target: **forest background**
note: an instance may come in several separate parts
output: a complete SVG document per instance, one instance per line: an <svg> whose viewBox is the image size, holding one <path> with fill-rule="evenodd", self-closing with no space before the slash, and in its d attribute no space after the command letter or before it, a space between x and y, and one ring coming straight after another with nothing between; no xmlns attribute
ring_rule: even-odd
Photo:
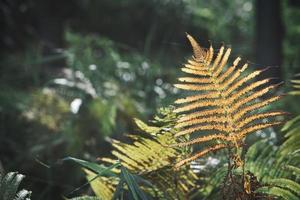
<svg viewBox="0 0 300 200"><path fill-rule="evenodd" d="M146 1L132 0L113 1L109 0L74 0L70 1L48 0L5 0L0 2L0 19L1 23L0 40L0 172L17 171L27 176L23 183L27 189L33 191L32 199L59 199L85 182L84 174L78 166L60 160L68 156L91 160L108 155L111 149L110 138L124 139L124 134L136 131L133 118L139 118L146 121L152 118L158 108L172 103L179 92L172 86L180 72L179 67L192 55L185 37L185 32L193 34L205 48L211 43L216 47L224 43L233 47L233 56L242 55L254 69L271 66L268 76L284 81L282 89L285 93L291 90L290 82L300 70L300 2L296 0L172 0L150 0ZM278 107L291 113L295 116L300 114L300 108L295 97L287 97Z"/></svg>

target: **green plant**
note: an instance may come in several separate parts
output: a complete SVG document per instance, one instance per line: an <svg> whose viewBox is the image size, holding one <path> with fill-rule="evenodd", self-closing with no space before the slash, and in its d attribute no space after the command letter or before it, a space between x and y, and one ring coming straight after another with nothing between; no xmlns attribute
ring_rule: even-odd
<svg viewBox="0 0 300 200"><path fill-rule="evenodd" d="M174 103L185 105L174 108L160 109L160 116L156 116L151 126L135 118L136 124L142 131L139 135L128 134L128 142L113 140L111 142L114 149L111 153L116 159L110 157L100 158L102 162L121 166L111 170L118 176L108 176L91 169L85 169L89 182L98 198L116 199L125 197L131 199L146 199L150 197L162 199L190 199L194 197L200 197L204 199L217 199L252 200L281 198L286 199L299 199L300 195L299 175L299 135L299 117L287 122L281 131L287 131L283 142L276 144L274 139L266 139L258 141L247 148L246 137L251 133L283 123L283 111L264 111L272 103L279 100L281 96L263 97L278 85L269 84L270 79L254 81L252 80L266 70L259 70L244 74L248 64L244 64L241 69L236 69L241 59L239 57L234 61L232 66L226 66L231 50L221 47L215 59L212 46L207 50L201 48L195 40L188 35L194 51L194 56L182 70L194 77L183 77L178 80L184 83L174 85L178 88L190 91L201 91L200 93L179 99ZM207 154L214 156L219 164L201 167L202 157ZM194 143L203 148L201 151L191 156ZM202 170L197 177L193 167L197 167ZM216 154L211 153L221 149L227 149ZM176 113L184 113L180 116Z"/></svg>
<svg viewBox="0 0 300 200"><path fill-rule="evenodd" d="M0 199L3 200L13 200L11 199L18 200L28 200L30 199L31 191L30 191L23 189L18 191L20 183L21 183L25 176L16 172L10 172L5 175L0 173Z"/></svg>
<svg viewBox="0 0 300 200"><path fill-rule="evenodd" d="M173 163L181 157L184 153L184 151L179 151L174 148L167 147L171 144L175 142L174 136L177 130L174 127L177 117L172 108L164 108L159 111L160 116L156 116L152 126L146 124L139 120L135 120L142 133L138 135L128 135L131 139L130 143L125 143L118 141L113 141L112 145L116 149L111 152L124 166L133 172L140 175L151 182L158 188L159 193L163 192L165 194L158 194L170 198L184 198L188 196L196 186L195 183L197 179L194 173L187 167L177 171L173 167ZM104 157L103 161L112 161L109 159L105 159Z"/></svg>
<svg viewBox="0 0 300 200"><path fill-rule="evenodd" d="M173 167L173 163L185 153L168 146L175 141L174 135L177 131L174 127L177 117L172 108L160 109L160 115L156 116L151 126L137 119L135 121L142 132L137 135L128 135L129 139L128 143L115 140L111 141L114 149L111 154L118 159L106 158L101 158L102 162L115 165L120 162L122 166L119 170L115 169L115 173L119 174L118 177L110 177L100 176L94 179L98 174L85 169L88 179L95 193L99 198L106 199L116 198L122 196L122 192L126 194L127 189L130 191L132 198L140 198L145 199L149 195L156 198L177 199L181 199L186 198L191 195L192 191L197 188L196 184L197 178L190 168L186 167L176 171ZM124 191L124 182L129 187ZM142 190L138 189L140 184Z"/></svg>
<svg viewBox="0 0 300 200"><path fill-rule="evenodd" d="M234 164L240 165L240 159L238 154L233 152L238 150L244 144L244 139L248 134L282 123L282 122L275 117L285 114L280 111L261 112L263 108L280 99L280 96L270 97L264 100L256 101L278 85L270 85L264 86L272 79L266 79L253 82L249 82L266 70L258 70L248 74L244 75L248 65L246 62L239 70L238 65L241 59L240 57L236 58L233 62L232 66L225 68L231 52L231 47L226 50L223 45L216 56L214 56L214 50L211 45L208 51L200 47L193 37L187 36L193 48L194 54L193 59L188 60L188 64L185 64L182 71L193 76L187 77L179 78L180 84L175 84L175 87L189 91L198 91L196 95L191 95L185 98L179 99L174 103L185 104L173 110L177 113L185 113L185 115L179 119L176 125L180 130L175 136L177 137L185 135L189 135L196 132L202 133L203 136L198 136L187 142L176 143L172 146L186 146L203 143L208 143L208 147L192 156L181 161L176 164L177 168L206 154L217 150L226 148L230 151L229 160L233 157L238 158ZM273 121L265 122L261 120L272 117ZM263 88L255 91L259 86L263 86Z"/></svg>
<svg viewBox="0 0 300 200"><path fill-rule="evenodd" d="M80 197L75 197L71 199L68 200L99 200L99 198L98 197L90 196L82 196Z"/></svg>
<svg viewBox="0 0 300 200"><path fill-rule="evenodd" d="M300 195L300 184L298 183L300 179L299 158L300 142L299 144L300 136L300 130L299 121L300 117L298 116L290 121L289 120L281 130L286 132L285 136L285 140L280 146L272 145L271 141L265 140L256 143L250 147L246 155L246 170L249 170L253 175L261 184L255 192L267 194L271 196L276 196L280 197L284 199L299 199ZM251 184L250 178L246 184L250 185L249 186L249 190L251 190Z"/></svg>
<svg viewBox="0 0 300 200"><path fill-rule="evenodd" d="M117 162L112 165L108 167L94 163L93 163L75 158L70 157L63 160L69 160L73 161L84 167L84 171L86 172L87 176L88 183L90 183L97 197L95 198L106 199L114 199L123 198L124 188L125 183L129 192L129 196L135 200L144 199L142 200L147 200L146 194L139 188L138 182L146 183L151 186L151 184L140 177L136 175L130 173L126 168L122 166L120 162ZM80 198L92 198L90 197L84 197L84 196Z"/></svg>
<svg viewBox="0 0 300 200"><path fill-rule="evenodd" d="M246 192L250 195L252 199L299 199L300 195L300 187L299 183L300 177L300 171L299 166L300 162L299 158L300 142L299 144L300 130L300 116L296 116L296 117L286 122L281 130L284 135L284 142L279 143L273 138L266 138L254 143L249 148L243 149L246 151L245 156L245 165L243 169L238 168L238 169L234 171L235 176L240 177L244 174L243 182L241 183ZM208 199L216 197L212 196L220 189L220 183L226 175L227 166L218 166L220 167L211 174L211 178L202 191ZM297 90L295 90L292 95L297 94ZM298 81L292 81L296 83Z"/></svg>

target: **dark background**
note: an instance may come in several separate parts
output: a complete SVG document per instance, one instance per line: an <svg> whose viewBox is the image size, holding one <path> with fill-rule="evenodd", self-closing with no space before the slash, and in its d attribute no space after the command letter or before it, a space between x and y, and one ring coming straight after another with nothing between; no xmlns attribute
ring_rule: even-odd
<svg viewBox="0 0 300 200"><path fill-rule="evenodd" d="M133 124L133 118L137 117L144 120L151 119L157 108L171 104L178 92L171 86L180 72L179 67L191 54L191 49L186 41L185 32L191 33L206 48L211 42L216 49L223 43L233 48L233 56L242 55L244 62L248 61L253 69L271 66L266 76L278 78L277 81L286 81L281 89L284 93L290 89L290 81L299 72L300 56L300 1L294 0L172 0L121 0L117 1L107 0L74 0L70 1L52 0L1 0L0 5L0 19L1 23L0 42L0 172L18 171L26 175L25 187L33 192L32 199L60 199L64 196L70 197L90 191L87 187L70 194L72 190L84 183L84 174L75 166L60 160L68 155L91 160L95 160L99 156L108 155L110 149L109 138L122 138L124 133L136 132L136 128ZM300 111L294 99L288 98L280 106L286 110L295 112Z"/></svg>

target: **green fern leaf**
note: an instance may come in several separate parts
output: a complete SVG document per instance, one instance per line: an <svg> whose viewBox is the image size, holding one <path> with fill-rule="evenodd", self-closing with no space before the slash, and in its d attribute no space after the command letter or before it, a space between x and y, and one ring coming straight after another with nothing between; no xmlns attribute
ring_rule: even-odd
<svg viewBox="0 0 300 200"><path fill-rule="evenodd" d="M9 172L4 176L0 174L0 199L3 200L8 200L15 199L22 200L29 199L31 194L31 192L24 189L18 192L19 185L24 178L25 176L16 172Z"/></svg>
<svg viewBox="0 0 300 200"><path fill-rule="evenodd" d="M298 179L300 176L300 168L295 166L290 165L286 165L285 168L293 173L293 175L297 176Z"/></svg>
<svg viewBox="0 0 300 200"><path fill-rule="evenodd" d="M273 179L268 183L275 185L279 187L288 189L295 193L300 197L300 184L297 183L291 180L284 178L275 178L277 179Z"/></svg>
<svg viewBox="0 0 300 200"><path fill-rule="evenodd" d="M286 200L299 200L299 197L298 197L288 190L278 187L272 187L270 188L266 187L262 187L257 190L256 191L256 192L270 195L271 196L275 196L280 197Z"/></svg>
<svg viewBox="0 0 300 200"><path fill-rule="evenodd" d="M89 196L82 196L81 197L77 197L70 199L67 200L102 200L97 197Z"/></svg>

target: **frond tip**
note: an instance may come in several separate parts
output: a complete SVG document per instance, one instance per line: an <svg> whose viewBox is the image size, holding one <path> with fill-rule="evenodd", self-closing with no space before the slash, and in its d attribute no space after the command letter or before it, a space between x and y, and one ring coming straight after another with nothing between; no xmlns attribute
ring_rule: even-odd
<svg viewBox="0 0 300 200"><path fill-rule="evenodd" d="M175 167L177 168L210 152L229 147L238 147L246 136L256 131L277 125L281 123L282 117L285 113L280 111L271 111L260 113L260 111L282 97L276 96L260 99L278 86L269 84L270 79L254 80L268 68L247 73L248 63L240 64L241 58L236 58L231 65L227 65L231 52L231 48L221 47L215 56L212 46L208 49L202 48L192 36L187 34L187 37L193 49L194 55L182 69L182 71L189 75L178 79L180 83L173 85L177 88L196 93L181 99L176 100L177 107L174 112L182 114L175 127L180 130L174 135L177 137L199 133L192 140L171 145L174 147L180 147L203 143L208 143L208 147L200 152L177 163ZM204 131L207 134L201 136Z"/></svg>
<svg viewBox="0 0 300 200"><path fill-rule="evenodd" d="M187 33L187 37L189 40L193 49L194 55L195 60L200 61L204 59L206 55L206 52L202 49L194 38L188 34Z"/></svg>

